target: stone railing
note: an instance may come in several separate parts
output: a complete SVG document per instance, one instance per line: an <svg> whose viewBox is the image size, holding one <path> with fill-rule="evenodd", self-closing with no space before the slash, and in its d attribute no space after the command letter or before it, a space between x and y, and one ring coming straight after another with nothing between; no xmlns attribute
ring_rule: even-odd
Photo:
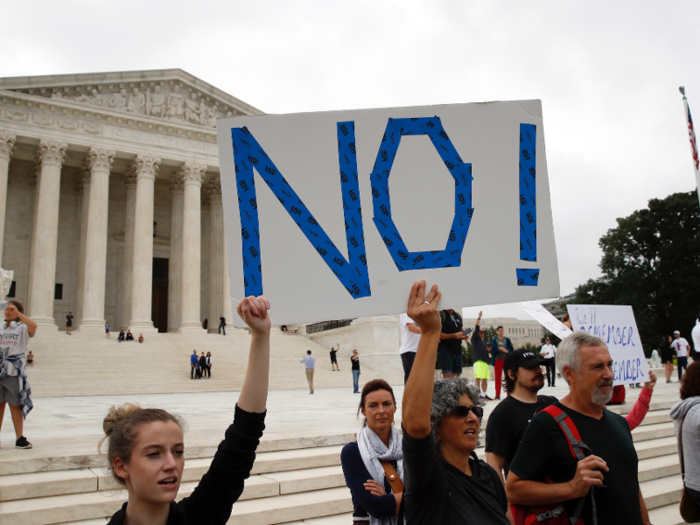
<svg viewBox="0 0 700 525"><path fill-rule="evenodd" d="M344 319L338 320L325 321L317 323L306 325L306 333L311 334L325 331L337 328L341 328L343 327L350 326L354 319Z"/></svg>

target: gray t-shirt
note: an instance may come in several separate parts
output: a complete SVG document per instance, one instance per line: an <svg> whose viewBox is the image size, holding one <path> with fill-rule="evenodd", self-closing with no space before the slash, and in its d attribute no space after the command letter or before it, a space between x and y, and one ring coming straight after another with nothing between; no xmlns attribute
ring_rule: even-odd
<svg viewBox="0 0 700 525"><path fill-rule="evenodd" d="M497 525L510 525L506 515L508 504L504 487L495 470L472 453L470 460L472 475L468 476L452 465L439 459L436 454L437 441L433 433L423 439L414 439L403 429L403 460L405 479L403 500L407 525L455 525L467 523Z"/></svg>
<svg viewBox="0 0 700 525"><path fill-rule="evenodd" d="M28 328L24 323L19 323L13 328L10 323L5 329L0 323L0 350L3 354L4 358L14 355L20 355L26 364L26 359L25 355L30 337L28 333ZM8 376L17 376L17 370L14 364L5 359L4 364Z"/></svg>

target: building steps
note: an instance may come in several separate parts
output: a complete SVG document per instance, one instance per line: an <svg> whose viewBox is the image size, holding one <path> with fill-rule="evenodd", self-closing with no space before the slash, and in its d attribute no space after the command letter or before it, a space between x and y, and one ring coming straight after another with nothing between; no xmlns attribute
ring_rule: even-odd
<svg viewBox="0 0 700 525"><path fill-rule="evenodd" d="M355 437L351 432L324 437L264 440L261 444L255 465L241 498L235 505L230 523L240 525L298 524L333 525L349 522L352 503L340 466L340 451L343 445ZM126 491L115 483L103 467L105 460L96 453L76 456L70 460L45 463L42 471L13 473L0 476L0 524L25 525L96 525L117 510L126 499ZM668 418L668 409L674 400L659 397L641 426L632 433L640 459L639 468L640 485L655 525L679 524L678 504L681 485L673 427ZM204 444L198 447L187 447L188 457L178 498L189 494L207 469L216 446ZM5 471L20 470L19 464L29 459L21 455L14 464L9 459L1 463ZM617 412L626 413L632 406L612 407ZM481 458L485 454L481 446L476 452Z"/></svg>

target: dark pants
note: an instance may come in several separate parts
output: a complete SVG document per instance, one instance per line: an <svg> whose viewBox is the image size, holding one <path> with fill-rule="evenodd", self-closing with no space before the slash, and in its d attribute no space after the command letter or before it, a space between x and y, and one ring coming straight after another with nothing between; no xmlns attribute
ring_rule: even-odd
<svg viewBox="0 0 700 525"><path fill-rule="evenodd" d="M221 323L218 328L218 332L220 335L223 329L223 335L226 335L225 330L225 325L222 323Z"/></svg>
<svg viewBox="0 0 700 525"><path fill-rule="evenodd" d="M416 352L406 352L401 354L401 358L404 372L404 385L406 384L410 375L412 369L416 354Z"/></svg>
<svg viewBox="0 0 700 525"><path fill-rule="evenodd" d="M206 377L211 377L210 371L210 367L209 366L205 366L204 368L203 366L203 376Z"/></svg>
<svg viewBox="0 0 700 525"><path fill-rule="evenodd" d="M195 377L197 368L198 367L195 366L191 367L191 379Z"/></svg>
<svg viewBox="0 0 700 525"><path fill-rule="evenodd" d="M546 359L544 365L546 369L546 373L548 386L555 387L556 372L555 357L550 359ZM549 378L551 374L551 379Z"/></svg>
<svg viewBox="0 0 700 525"><path fill-rule="evenodd" d="M682 378L683 372L683 370L687 369L687 357L677 357L677 362L678 376L679 382Z"/></svg>
<svg viewBox="0 0 700 525"><path fill-rule="evenodd" d="M202 371L201 367L198 366L196 370L196 374L195 376L197 379L202 378Z"/></svg>
<svg viewBox="0 0 700 525"><path fill-rule="evenodd" d="M700 492L694 490L689 488L686 485L685 489L695 504L699 512L700 512Z"/></svg>

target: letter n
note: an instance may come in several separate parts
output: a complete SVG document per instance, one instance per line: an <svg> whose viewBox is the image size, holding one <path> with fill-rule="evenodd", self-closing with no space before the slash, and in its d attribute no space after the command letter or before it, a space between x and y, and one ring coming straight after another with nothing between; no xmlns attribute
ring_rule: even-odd
<svg viewBox="0 0 700 525"><path fill-rule="evenodd" d="M251 133L246 127L231 129L240 217L245 294L258 296L263 293L262 257L254 171L258 173L330 269L354 299L371 295L366 257L355 149L354 121L337 123L338 151L348 254L348 260L344 257Z"/></svg>

